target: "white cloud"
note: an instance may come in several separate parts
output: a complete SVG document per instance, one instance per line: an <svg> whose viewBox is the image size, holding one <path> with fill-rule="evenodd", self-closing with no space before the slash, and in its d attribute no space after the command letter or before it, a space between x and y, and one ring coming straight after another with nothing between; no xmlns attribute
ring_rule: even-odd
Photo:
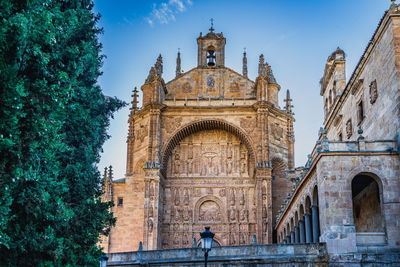
<svg viewBox="0 0 400 267"><path fill-rule="evenodd" d="M193 5L193 4L192 0L170 0L167 2L163 2L159 5L153 4L153 8L151 12L148 17L145 18L146 22L151 26L154 26L155 22L157 22L161 24L167 24L172 21L175 21L176 19L175 15L182 12L186 11L188 6L189 7Z"/></svg>

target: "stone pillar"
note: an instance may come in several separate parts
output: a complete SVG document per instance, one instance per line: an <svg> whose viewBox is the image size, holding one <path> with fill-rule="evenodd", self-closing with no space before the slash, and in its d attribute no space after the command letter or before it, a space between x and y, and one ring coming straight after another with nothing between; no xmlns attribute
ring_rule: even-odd
<svg viewBox="0 0 400 267"><path fill-rule="evenodd" d="M297 225L295 228L295 232L294 230L295 234L295 242L296 244L300 243L299 232L299 228Z"/></svg>
<svg viewBox="0 0 400 267"><path fill-rule="evenodd" d="M312 234L311 230L312 232L311 224L311 220L310 216L312 215L306 213L305 215L304 213L305 221L305 229L306 239L306 243L311 243L312 241Z"/></svg>
<svg viewBox="0 0 400 267"><path fill-rule="evenodd" d="M313 241L314 243L318 243L319 241L319 216L318 207L317 205L313 205L311 206L312 212L312 225L313 237Z"/></svg>
<svg viewBox="0 0 400 267"><path fill-rule="evenodd" d="M295 235L294 231L291 231L290 234L290 243L293 244L295 243Z"/></svg>
<svg viewBox="0 0 400 267"><path fill-rule="evenodd" d="M305 227L304 222L303 220L299 220L299 231L300 243L303 244L305 243Z"/></svg>

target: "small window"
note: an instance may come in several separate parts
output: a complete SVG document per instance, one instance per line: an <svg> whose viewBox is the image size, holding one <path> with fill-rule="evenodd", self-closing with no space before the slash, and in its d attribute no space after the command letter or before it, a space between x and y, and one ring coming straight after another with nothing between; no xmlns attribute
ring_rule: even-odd
<svg viewBox="0 0 400 267"><path fill-rule="evenodd" d="M362 124L360 123L362 122L364 118L364 114L363 101L360 101L358 104L358 124Z"/></svg>
<svg viewBox="0 0 400 267"><path fill-rule="evenodd" d="M338 136L339 141L343 141L343 136L341 132L340 132Z"/></svg>
<svg viewBox="0 0 400 267"><path fill-rule="evenodd" d="M118 204L116 204L120 207L124 206L123 205L123 198L118 198Z"/></svg>

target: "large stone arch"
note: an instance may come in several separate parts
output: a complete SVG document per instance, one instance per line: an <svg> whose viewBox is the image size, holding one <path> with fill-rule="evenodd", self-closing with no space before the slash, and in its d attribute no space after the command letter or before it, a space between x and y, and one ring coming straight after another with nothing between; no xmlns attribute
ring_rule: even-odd
<svg viewBox="0 0 400 267"><path fill-rule="evenodd" d="M186 137L197 132L208 130L213 130L215 129L224 130L237 136L244 144L247 148L249 153L251 166L255 166L256 157L253 142L249 136L245 132L245 131L238 126L221 119L203 119L195 121L183 126L174 132L172 135L164 145L161 152L162 165L162 169L165 173L167 166L168 160L174 148Z"/></svg>

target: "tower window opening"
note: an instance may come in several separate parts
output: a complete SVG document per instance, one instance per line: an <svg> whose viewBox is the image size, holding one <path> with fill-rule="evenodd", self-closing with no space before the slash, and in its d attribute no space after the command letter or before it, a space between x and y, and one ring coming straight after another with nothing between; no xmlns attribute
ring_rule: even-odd
<svg viewBox="0 0 400 267"><path fill-rule="evenodd" d="M207 53L207 65L210 66L215 66L216 64L216 54L214 50L208 50Z"/></svg>

